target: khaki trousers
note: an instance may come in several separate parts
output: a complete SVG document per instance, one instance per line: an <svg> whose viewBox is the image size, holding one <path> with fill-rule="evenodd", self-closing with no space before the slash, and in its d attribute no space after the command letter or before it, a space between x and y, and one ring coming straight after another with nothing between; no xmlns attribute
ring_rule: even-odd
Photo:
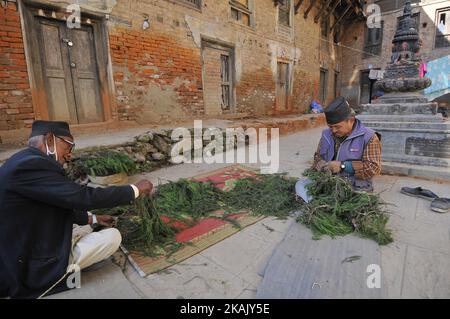
<svg viewBox="0 0 450 319"><path fill-rule="evenodd" d="M92 228L88 225L86 226L74 226L72 238L72 248L69 265L74 264L79 265L80 269L84 269L92 265L108 258L114 254L119 248L122 238L120 233L117 229L113 228L102 230L98 232L92 232Z"/></svg>

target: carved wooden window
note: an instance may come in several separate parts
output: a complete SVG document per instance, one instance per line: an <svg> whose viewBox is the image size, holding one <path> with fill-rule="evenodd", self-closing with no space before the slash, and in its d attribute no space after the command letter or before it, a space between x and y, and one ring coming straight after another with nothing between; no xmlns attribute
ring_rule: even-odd
<svg viewBox="0 0 450 319"><path fill-rule="evenodd" d="M368 28L366 25L365 37L364 54L363 58L369 58L375 55L377 55L377 56L381 54L383 34L384 25L384 21L381 21L381 27L379 28Z"/></svg>
<svg viewBox="0 0 450 319"><path fill-rule="evenodd" d="M436 28L437 28L436 32L435 47L437 48L450 47L450 8L443 11L438 11L437 17Z"/></svg>
<svg viewBox="0 0 450 319"><path fill-rule="evenodd" d="M321 69L320 72L320 86L319 97L320 101L322 104L323 106L326 102L327 96L328 74L328 70L324 69Z"/></svg>
<svg viewBox="0 0 450 319"><path fill-rule="evenodd" d="M230 67L229 56L222 53L221 58L221 77L222 99L222 109L225 110L229 110L231 107L231 86Z"/></svg>
<svg viewBox="0 0 450 319"><path fill-rule="evenodd" d="M404 8L405 2L405 0L375 0L375 4L379 5L381 9L381 13L384 13L390 11ZM411 0L412 4L421 2L421 0Z"/></svg>
<svg viewBox="0 0 450 319"><path fill-rule="evenodd" d="M193 7L199 9L201 8L202 0L176 0L176 1Z"/></svg>
<svg viewBox="0 0 450 319"><path fill-rule="evenodd" d="M323 38L328 38L329 26L329 18L325 19L322 19L321 24L321 34Z"/></svg>
<svg viewBox="0 0 450 319"><path fill-rule="evenodd" d="M279 24L284 25L289 27L291 24L290 20L291 6L291 0L284 0L278 3L278 16Z"/></svg>
<svg viewBox="0 0 450 319"><path fill-rule="evenodd" d="M239 22L247 26L251 26L252 24L252 13L250 0L230 0L231 14L231 19Z"/></svg>

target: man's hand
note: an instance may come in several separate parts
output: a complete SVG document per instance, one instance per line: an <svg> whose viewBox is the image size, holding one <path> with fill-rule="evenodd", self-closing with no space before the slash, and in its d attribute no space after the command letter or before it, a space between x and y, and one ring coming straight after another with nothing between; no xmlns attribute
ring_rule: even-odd
<svg viewBox="0 0 450 319"><path fill-rule="evenodd" d="M329 161L324 167L324 169L329 171L333 173L334 174L339 174L337 173L341 172L341 162L339 161Z"/></svg>
<svg viewBox="0 0 450 319"><path fill-rule="evenodd" d="M114 226L116 221L114 218L114 217L107 215L96 215L97 221L98 224L104 227L106 227L110 228Z"/></svg>
<svg viewBox="0 0 450 319"><path fill-rule="evenodd" d="M328 162L324 161L325 160L320 160L316 165L316 170L320 172L324 171L326 166L327 166Z"/></svg>
<svg viewBox="0 0 450 319"><path fill-rule="evenodd" d="M153 189L153 185L150 181L146 180L142 180L135 184L134 184L139 190L139 196L142 196L151 194Z"/></svg>
<svg viewBox="0 0 450 319"><path fill-rule="evenodd" d="M95 215L97 222L97 224L101 226L110 228L114 226L115 226L116 221L114 217L107 215ZM93 224L93 218L91 214L88 218L88 224L91 225Z"/></svg>

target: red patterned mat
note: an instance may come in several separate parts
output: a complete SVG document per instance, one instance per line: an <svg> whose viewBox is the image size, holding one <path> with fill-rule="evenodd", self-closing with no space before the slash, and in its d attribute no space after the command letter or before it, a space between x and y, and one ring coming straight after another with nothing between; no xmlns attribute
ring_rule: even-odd
<svg viewBox="0 0 450 319"><path fill-rule="evenodd" d="M145 256L137 252L128 252L123 246L122 249L128 256L129 260L142 277L162 270L186 259L223 240L244 228L255 223L265 217L263 216L254 216L247 212L243 211L227 216L238 222L241 228L237 228L230 222L222 219L211 217L205 218L201 220L194 226L188 227L181 223L177 222L171 224L181 230L176 234L176 242L187 244L168 256L150 257ZM203 182L211 182L217 187L223 190L228 190L232 188L235 180L255 176L256 172L253 170L240 165L234 165L193 177L192 180ZM223 216L223 212L219 211L214 215L218 217ZM170 222L168 218L163 218L165 222Z"/></svg>

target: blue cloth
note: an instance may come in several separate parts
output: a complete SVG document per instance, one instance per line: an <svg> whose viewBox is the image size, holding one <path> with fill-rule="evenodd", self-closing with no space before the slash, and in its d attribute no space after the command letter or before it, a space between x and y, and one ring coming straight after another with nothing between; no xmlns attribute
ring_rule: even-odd
<svg viewBox="0 0 450 319"><path fill-rule="evenodd" d="M425 94L429 94L440 91L445 90L450 88L450 55L431 61L427 63L427 72L426 76L432 80L432 84L429 88L425 89Z"/></svg>
<svg viewBox="0 0 450 319"><path fill-rule="evenodd" d="M317 101L313 100L310 105L310 109L315 113L323 113L324 111L322 106Z"/></svg>

